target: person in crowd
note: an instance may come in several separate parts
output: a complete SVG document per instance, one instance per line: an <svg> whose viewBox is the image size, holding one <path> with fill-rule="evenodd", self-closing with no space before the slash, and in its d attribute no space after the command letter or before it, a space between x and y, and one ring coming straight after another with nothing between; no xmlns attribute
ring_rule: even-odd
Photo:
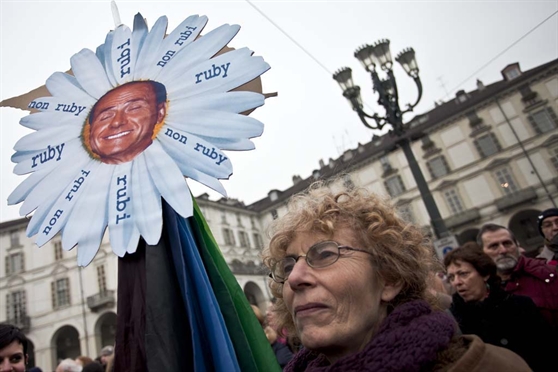
<svg viewBox="0 0 558 372"><path fill-rule="evenodd" d="M109 345L102 348L101 351L100 355L99 360L102 366L106 368L109 359L114 353L114 347L110 345Z"/></svg>
<svg viewBox="0 0 558 372"><path fill-rule="evenodd" d="M89 364L95 361L92 359L86 356L80 356L75 359L76 363L77 363L83 367L84 367Z"/></svg>
<svg viewBox="0 0 558 372"><path fill-rule="evenodd" d="M78 364L75 360L68 358L63 360L58 364L58 365L55 371L56 372L81 372L82 370L82 366Z"/></svg>
<svg viewBox="0 0 558 372"><path fill-rule="evenodd" d="M15 372L24 372L28 361L28 340L20 329L10 324L2 323L4 324L0 324L0 372L6 372L10 371Z"/></svg>
<svg viewBox="0 0 558 372"><path fill-rule="evenodd" d="M95 361L92 362L83 367L82 372L105 372L105 368L99 363Z"/></svg>
<svg viewBox="0 0 558 372"><path fill-rule="evenodd" d="M456 290L450 310L454 316L464 334L474 334L479 336L484 342L510 349L522 357L534 371L549 371L554 363L552 356L552 346L555 342L550 334L548 324L542 316L533 302L529 297L515 295L505 292L500 286L501 280L497 274L496 265L492 259L482 251L464 248L458 248L446 254L444 261L448 275L448 280Z"/></svg>
<svg viewBox="0 0 558 372"><path fill-rule="evenodd" d="M274 352L278 362L281 368L284 368L292 358L293 354L286 344L278 341L277 332L270 326L265 324L265 319L259 308L255 305L251 305L254 312L259 322L262 327L267 338Z"/></svg>
<svg viewBox="0 0 558 372"><path fill-rule="evenodd" d="M558 265L558 208L551 208L542 212L538 217L538 225L539 231L544 238L544 246L537 258L544 258L548 264L554 265Z"/></svg>
<svg viewBox="0 0 558 372"><path fill-rule="evenodd" d="M289 349L293 354L300 350L300 345L299 341L296 337L288 336L286 328L280 329L278 327L278 323L276 317L275 310L275 304L272 300L269 304L266 310L266 316L265 320L267 325L277 334L277 342L287 345Z"/></svg>
<svg viewBox="0 0 558 372"><path fill-rule="evenodd" d="M32 367L28 369L27 372L43 372L41 368L37 367Z"/></svg>
<svg viewBox="0 0 558 372"><path fill-rule="evenodd" d="M456 324L454 318L442 311L433 309L434 297L427 291L427 277L433 260L431 243L424 237L419 227L406 223L397 216L393 205L363 189L344 188L337 192L331 191L326 183L316 183L306 192L290 199L287 213L272 224L270 243L263 253L264 262L271 272L270 290L277 299L276 310L281 328L285 327L298 335L304 348L298 352L286 367L284 371L446 371L530 371L522 358L509 350L484 343L478 336L456 336Z"/></svg>
<svg viewBox="0 0 558 372"><path fill-rule="evenodd" d="M490 223L482 226L477 237L477 241L485 253L492 258L496 265L498 275L502 281L502 287L506 292L530 297L550 325L554 328L558 328L558 274L556 266L548 265L544 260L526 257L520 254L517 240L510 230L500 225Z"/></svg>
<svg viewBox="0 0 558 372"><path fill-rule="evenodd" d="M436 262L429 272L427 281L428 289L432 295L436 297L438 305L442 310L448 310L451 305L452 299L450 290L448 288L447 280L447 276L444 269L441 268L439 263Z"/></svg>

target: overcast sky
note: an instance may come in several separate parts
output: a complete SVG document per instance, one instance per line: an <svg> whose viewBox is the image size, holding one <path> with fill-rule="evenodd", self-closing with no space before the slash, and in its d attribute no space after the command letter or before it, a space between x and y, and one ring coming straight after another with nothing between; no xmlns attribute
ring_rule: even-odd
<svg viewBox="0 0 558 372"><path fill-rule="evenodd" d="M267 61L272 68L262 76L264 92L278 92L279 96L269 100L251 115L265 123L263 136L254 140L257 150L246 152L229 152L235 173L224 184L230 197L237 198L248 204L265 197L271 189L283 190L292 185L292 175L307 178L323 159L326 163L348 149L371 140L372 133L364 127L349 107L331 73L343 66L352 67L355 83L361 86L363 98L372 109L378 109L368 76L352 54L358 46L384 38L391 39L392 55L409 46L415 49L424 88L423 99L414 112L422 113L432 109L434 101L451 99L457 89L474 90L477 78L488 84L501 79L500 70L516 61L524 71L558 58L558 15L555 15L461 85L469 76L558 10L558 1L253 1L257 7L296 42L292 41L246 1L172 1L117 1L122 22L131 27L134 14L140 11L151 27L160 15L168 15L170 31L189 15L202 14L210 17L204 33L225 23L242 25L241 31L229 45L236 48L248 47ZM109 1L1 1L0 100L23 94L43 84L52 73L69 69L69 58L83 48L95 49L114 26ZM25 177L13 175L10 159L15 141L30 131L17 124L26 112L3 107L0 111L0 213L0 222L19 217L18 206L7 207L7 197ZM416 98L416 87L397 64L395 71L399 86L402 106ZM215 201L219 195L189 180L194 196L208 191ZM300 44L319 64L295 44Z"/></svg>

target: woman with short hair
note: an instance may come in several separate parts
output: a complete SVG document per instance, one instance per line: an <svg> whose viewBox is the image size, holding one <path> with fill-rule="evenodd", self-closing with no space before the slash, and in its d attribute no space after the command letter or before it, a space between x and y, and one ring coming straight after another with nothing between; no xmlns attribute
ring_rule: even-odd
<svg viewBox="0 0 558 372"><path fill-rule="evenodd" d="M308 192L291 198L286 214L275 221L269 246L263 253L264 262L271 271L270 289L277 299L276 308L280 330L284 327L298 335L304 347L286 367L285 371L471 371L489 370L529 371L528 367L520 357L508 350L485 344L476 336L455 337L456 324L452 317L431 307L435 300L427 289L427 279L433 258L431 245L419 228L405 222L396 215L395 210L389 203L362 189L346 189L333 193L323 182L312 186Z"/></svg>
<svg viewBox="0 0 558 372"><path fill-rule="evenodd" d="M497 273L497 267L493 260L481 250L462 247L452 251L445 256L444 261L447 271L448 282L456 289L450 309L464 334L474 334L480 337L484 342L509 349L521 356L534 371L547 371L555 367L552 356L552 344L556 343L548 330L549 326L530 297L510 294L501 289L501 281Z"/></svg>

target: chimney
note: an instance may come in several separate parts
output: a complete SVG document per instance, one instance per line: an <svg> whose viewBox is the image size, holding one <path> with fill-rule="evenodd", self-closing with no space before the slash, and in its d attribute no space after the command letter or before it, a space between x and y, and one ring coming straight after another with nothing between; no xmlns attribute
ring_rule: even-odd
<svg viewBox="0 0 558 372"><path fill-rule="evenodd" d="M467 99L467 95L465 91L463 90L458 90L460 91L456 92L456 103L458 103L458 104L466 101Z"/></svg>
<svg viewBox="0 0 558 372"><path fill-rule="evenodd" d="M478 90L481 91L485 89L485 85L483 83L480 79L477 79L476 83L477 87Z"/></svg>
<svg viewBox="0 0 558 372"><path fill-rule="evenodd" d="M319 180L320 174L319 170L314 170L312 174L313 178L317 180L318 178Z"/></svg>
<svg viewBox="0 0 558 372"><path fill-rule="evenodd" d="M320 159L319 162L320 169L324 167L325 165L323 159Z"/></svg>
<svg viewBox="0 0 558 372"><path fill-rule="evenodd" d="M292 179L293 183L293 185L295 185L301 181L302 181L302 178L298 175L293 175Z"/></svg>

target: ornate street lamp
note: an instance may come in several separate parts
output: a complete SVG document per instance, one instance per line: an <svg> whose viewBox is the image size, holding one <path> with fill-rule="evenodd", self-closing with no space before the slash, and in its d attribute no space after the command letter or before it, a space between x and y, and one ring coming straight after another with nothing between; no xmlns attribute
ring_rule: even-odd
<svg viewBox="0 0 558 372"><path fill-rule="evenodd" d="M406 157L431 220L435 235L439 238L450 236L437 207L420 168L412 151L410 139L405 135L405 128L402 118L403 114L412 111L422 97L422 84L419 77L419 70L415 58L415 52L411 47L400 52L395 59L415 82L418 89L418 96L414 104L408 104L406 109L402 111L399 105L399 99L396 81L393 71L393 61L389 47L390 41L383 39L372 45L365 45L357 49L354 55L371 75L374 91L378 93L378 103L385 108L385 115L381 116L376 113L371 115L364 112L359 86L354 85L352 78L352 70L347 67L339 69L333 76L343 91L343 95L349 102L365 126L371 129L382 129L386 124L390 124L392 128L392 134L396 136L398 144L402 149ZM378 66L388 77L382 80L376 70ZM368 119L374 119L371 124Z"/></svg>

